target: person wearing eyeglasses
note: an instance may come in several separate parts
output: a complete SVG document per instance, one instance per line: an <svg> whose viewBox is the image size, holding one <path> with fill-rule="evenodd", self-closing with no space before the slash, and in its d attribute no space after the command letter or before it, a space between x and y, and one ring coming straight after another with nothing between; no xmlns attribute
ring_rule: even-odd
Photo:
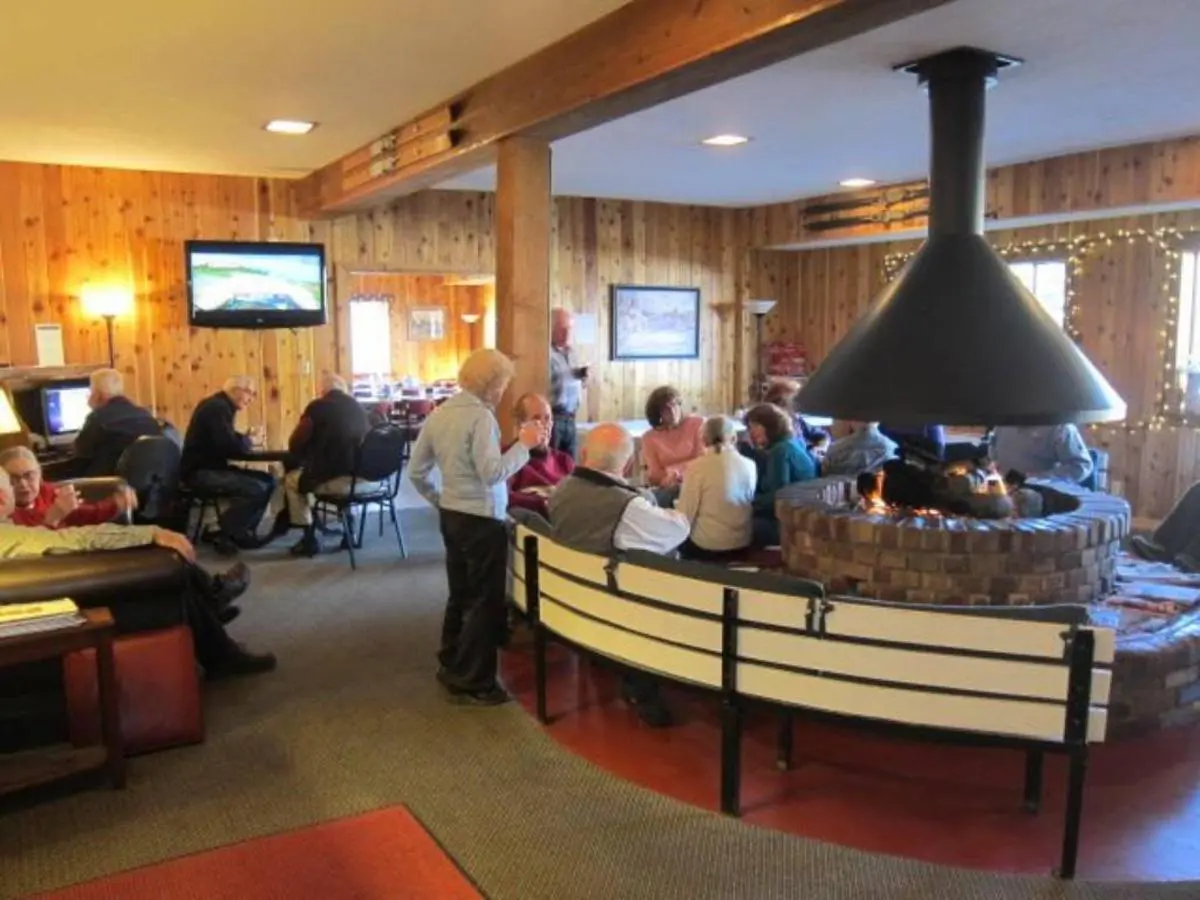
<svg viewBox="0 0 1200 900"><path fill-rule="evenodd" d="M245 375L228 378L222 390L198 403L187 429L182 450L181 477L185 483L198 490L227 498L226 504L219 514L219 528L204 536L220 555L232 555L239 549L254 549L265 543L257 537L257 529L269 506L277 481L268 473L249 470L232 465L230 461L248 452L262 439L254 430L242 434L234 428L237 413L248 408L258 396L254 378Z"/></svg>

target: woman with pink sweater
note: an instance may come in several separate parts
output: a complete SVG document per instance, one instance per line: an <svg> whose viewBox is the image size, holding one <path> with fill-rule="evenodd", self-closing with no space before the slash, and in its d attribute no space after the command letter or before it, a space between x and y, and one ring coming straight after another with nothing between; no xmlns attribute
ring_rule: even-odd
<svg viewBox="0 0 1200 900"><path fill-rule="evenodd" d="M662 386L651 392L645 407L646 420L653 428L642 437L642 453L648 484L655 488L669 490L680 486L686 465L702 455L705 449L702 438L703 417L683 414L682 396L672 386Z"/></svg>

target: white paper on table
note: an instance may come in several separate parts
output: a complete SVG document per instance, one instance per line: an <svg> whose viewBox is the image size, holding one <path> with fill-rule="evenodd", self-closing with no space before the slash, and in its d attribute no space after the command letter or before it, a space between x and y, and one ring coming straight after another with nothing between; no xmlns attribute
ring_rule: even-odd
<svg viewBox="0 0 1200 900"><path fill-rule="evenodd" d="M63 366L65 363L61 324L34 324L38 366Z"/></svg>

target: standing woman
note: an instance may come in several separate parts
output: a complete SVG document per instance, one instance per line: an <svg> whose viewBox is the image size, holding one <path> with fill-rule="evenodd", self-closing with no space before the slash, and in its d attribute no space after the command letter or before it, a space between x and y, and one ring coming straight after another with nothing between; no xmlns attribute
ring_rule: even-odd
<svg viewBox="0 0 1200 900"><path fill-rule="evenodd" d="M544 427L531 421L522 426L516 443L502 454L499 427L493 411L513 377L513 363L499 351L487 349L473 352L459 369L458 381L462 390L442 404L424 425L411 456L409 478L420 494L438 510L445 549L449 594L443 625L437 678L457 702L483 706L499 705L511 699L497 680L497 652L505 621L507 537L504 521L507 509L507 479L528 462L530 449L545 441ZM440 489L433 477L434 467L440 471Z"/></svg>
<svg viewBox="0 0 1200 900"><path fill-rule="evenodd" d="M795 436L792 417L781 408L768 404L758 404L747 413L746 422L751 442L755 447L765 452L765 472L759 480L754 501L754 542L756 546L773 546L779 544L780 537L779 524L775 511L775 495L779 489L789 484L812 479L817 476L817 464L802 442Z"/></svg>

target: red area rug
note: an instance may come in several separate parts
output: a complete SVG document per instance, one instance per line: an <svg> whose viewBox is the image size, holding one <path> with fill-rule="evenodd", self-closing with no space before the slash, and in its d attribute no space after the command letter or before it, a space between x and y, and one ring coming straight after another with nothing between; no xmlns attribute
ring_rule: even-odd
<svg viewBox="0 0 1200 900"><path fill-rule="evenodd" d="M44 900L299 900L395 900L406 898L449 900L478 900L481 896L423 827L405 808L397 806L267 837L255 839L137 869L40 896Z"/></svg>

